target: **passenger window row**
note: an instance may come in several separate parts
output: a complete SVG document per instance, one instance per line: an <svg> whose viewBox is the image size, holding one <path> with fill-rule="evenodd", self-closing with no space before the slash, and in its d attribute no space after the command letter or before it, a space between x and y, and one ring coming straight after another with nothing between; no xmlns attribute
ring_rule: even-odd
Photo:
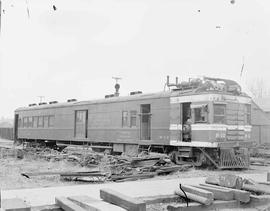
<svg viewBox="0 0 270 211"><path fill-rule="evenodd" d="M136 127L136 121L137 115L137 111L133 110L131 110L128 114L128 111L122 111L122 127ZM129 118L130 116L130 120ZM129 120L131 121L128 121Z"/></svg>
<svg viewBox="0 0 270 211"><path fill-rule="evenodd" d="M23 117L19 118L19 127L22 128L47 128L54 127L54 122L55 116L53 115L48 115L46 116L39 116Z"/></svg>

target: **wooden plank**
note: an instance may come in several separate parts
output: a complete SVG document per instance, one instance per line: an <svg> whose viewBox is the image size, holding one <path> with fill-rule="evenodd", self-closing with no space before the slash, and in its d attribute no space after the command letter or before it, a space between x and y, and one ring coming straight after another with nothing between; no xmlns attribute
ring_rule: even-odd
<svg viewBox="0 0 270 211"><path fill-rule="evenodd" d="M234 199L234 195L233 191L229 190L223 190L218 188L212 187L203 186L199 185L200 186L194 186L205 190L206 190L213 193L214 197L214 199L218 200L222 200L229 201Z"/></svg>
<svg viewBox="0 0 270 211"><path fill-rule="evenodd" d="M270 182L258 182L258 184L266 185L270 185Z"/></svg>
<svg viewBox="0 0 270 211"><path fill-rule="evenodd" d="M250 192L242 190L235 189L224 187L219 186L215 185L207 184L201 184L199 185L205 186L217 188L225 190L229 190L233 191L234 197L234 199L238 200L238 201L246 203L250 201Z"/></svg>
<svg viewBox="0 0 270 211"><path fill-rule="evenodd" d="M137 199L142 200L146 203L146 205L161 203L167 203L176 202L181 200L179 196L174 194L170 194L172 195L159 195L155 196L141 197L137 197Z"/></svg>
<svg viewBox="0 0 270 211"><path fill-rule="evenodd" d="M270 195L250 195L250 198L252 202L257 202L270 201Z"/></svg>
<svg viewBox="0 0 270 211"><path fill-rule="evenodd" d="M213 193L206 190L202 189L192 186L188 185L183 185L182 183L181 188L186 192L187 192L200 196L205 197L203 198L213 199L214 197L213 198Z"/></svg>
<svg viewBox="0 0 270 211"><path fill-rule="evenodd" d="M55 200L56 204L60 206L63 210L68 211L84 211L86 210L69 200L65 197L56 197Z"/></svg>
<svg viewBox="0 0 270 211"><path fill-rule="evenodd" d="M134 198L130 197L113 190L109 189L101 189L100 192L100 198L101 198L105 201L114 204L130 211L146 211L146 204L144 201Z"/></svg>
<svg viewBox="0 0 270 211"><path fill-rule="evenodd" d="M252 184L243 184L243 185L242 189L244 190L251 191L259 193L268 194L270 194L270 190L268 186L267 185L255 184L256 185Z"/></svg>
<svg viewBox="0 0 270 211"><path fill-rule="evenodd" d="M180 190L176 190L175 193L176 194L180 196L185 198L187 195L187 198L196 202L198 202L205 205L209 205L213 202L213 198L207 198L200 196L197 195L192 193L186 192L185 191L186 195Z"/></svg>
<svg viewBox="0 0 270 211"><path fill-rule="evenodd" d="M101 171L97 170L92 170L94 171L80 172L68 172L60 171L44 172L27 172L21 173L21 175L30 177L33 176L39 176L56 175L69 175L82 176L80 175L85 176L90 175L94 173L98 173Z"/></svg>
<svg viewBox="0 0 270 211"><path fill-rule="evenodd" d="M59 205L54 204L52 205L37 206L31 207L31 211L63 211Z"/></svg>
<svg viewBox="0 0 270 211"><path fill-rule="evenodd" d="M186 203L185 203L174 205L168 205L167 210L170 211L203 211L216 210L227 209L227 210L238 207L239 202L235 201L237 200L227 201L222 201L216 200L211 204L207 206L201 204L196 202L190 202L188 208Z"/></svg>
<svg viewBox="0 0 270 211"><path fill-rule="evenodd" d="M145 178L149 178L153 177L157 175L157 173L143 173L145 174L130 175L120 176L116 175L112 175L111 178L112 181L125 179L130 178L138 179Z"/></svg>
<svg viewBox="0 0 270 211"><path fill-rule="evenodd" d="M68 199L80 206L82 207L86 210L91 211L123 211L126 210L118 206L108 203L104 201L92 198L88 196L82 195L80 196L72 196L68 197Z"/></svg>

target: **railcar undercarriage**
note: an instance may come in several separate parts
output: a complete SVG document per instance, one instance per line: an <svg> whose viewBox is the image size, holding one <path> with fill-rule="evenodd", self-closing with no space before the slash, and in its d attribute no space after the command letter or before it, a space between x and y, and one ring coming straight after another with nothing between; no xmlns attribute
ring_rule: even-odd
<svg viewBox="0 0 270 211"><path fill-rule="evenodd" d="M174 151L172 157L174 162L178 164L187 163L187 162L191 163L196 166L199 167L213 166L218 169L244 169L248 168L250 163L249 160L249 153L247 148L237 148L239 147L231 148L214 148L194 147L182 147L177 149L179 151Z"/></svg>

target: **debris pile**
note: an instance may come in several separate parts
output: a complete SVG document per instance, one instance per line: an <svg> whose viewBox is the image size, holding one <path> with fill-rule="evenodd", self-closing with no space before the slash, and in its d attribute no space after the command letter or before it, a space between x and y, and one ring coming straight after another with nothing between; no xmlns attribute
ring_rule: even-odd
<svg viewBox="0 0 270 211"><path fill-rule="evenodd" d="M46 174L49 175L54 174L60 175L61 179L69 181L94 182L99 182L112 181L119 182L150 178L159 175L164 175L179 171L185 171L193 166L188 164L180 165L176 165L171 161L167 155L156 153L144 154L146 153L141 154L137 157L131 157L123 155L112 155L105 153L98 153L91 150L68 147L61 152L50 149L45 149L41 150L40 148L28 150L28 153L36 154L39 158L51 161L57 161L62 160L91 169L91 171L83 172L52 172L30 173L22 173L23 176L37 176Z"/></svg>
<svg viewBox="0 0 270 211"><path fill-rule="evenodd" d="M217 205L224 204L226 208L226 206L230 206L232 202L240 203L243 205L247 205L255 201L257 202L261 200L268 200L268 204L270 201L270 182L265 182L261 183L248 179L244 179L238 176L230 174L225 174L217 176L211 177L206 178L205 183L197 185L188 185L180 184L178 188L175 190L175 194L181 197L185 200L187 204L182 204L176 207L171 205L168 206L168 210L178 209L185 206L189 203L193 203L191 207L195 206L199 208L198 206L203 205ZM218 199L220 201L214 201Z"/></svg>

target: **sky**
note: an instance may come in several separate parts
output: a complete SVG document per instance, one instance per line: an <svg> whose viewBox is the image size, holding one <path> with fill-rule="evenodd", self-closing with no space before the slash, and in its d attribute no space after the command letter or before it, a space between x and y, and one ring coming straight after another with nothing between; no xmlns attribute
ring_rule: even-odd
<svg viewBox="0 0 270 211"><path fill-rule="evenodd" d="M39 102L38 96L45 96L44 102L55 100L63 102L71 98L82 100L102 98L106 95L114 92L114 81L111 77L121 77L120 84L120 95L127 95L132 91L140 90L144 93L162 91L168 74L172 79L178 75L180 81L192 77L203 76L219 77L237 80L246 90L249 83L262 79L266 85L270 74L270 0L237 0L232 4L230 0L75 0L2 0L2 22L0 40L0 116L12 117L16 108ZM243 62L245 67L241 79L240 73ZM57 10L52 10L54 4Z"/></svg>

